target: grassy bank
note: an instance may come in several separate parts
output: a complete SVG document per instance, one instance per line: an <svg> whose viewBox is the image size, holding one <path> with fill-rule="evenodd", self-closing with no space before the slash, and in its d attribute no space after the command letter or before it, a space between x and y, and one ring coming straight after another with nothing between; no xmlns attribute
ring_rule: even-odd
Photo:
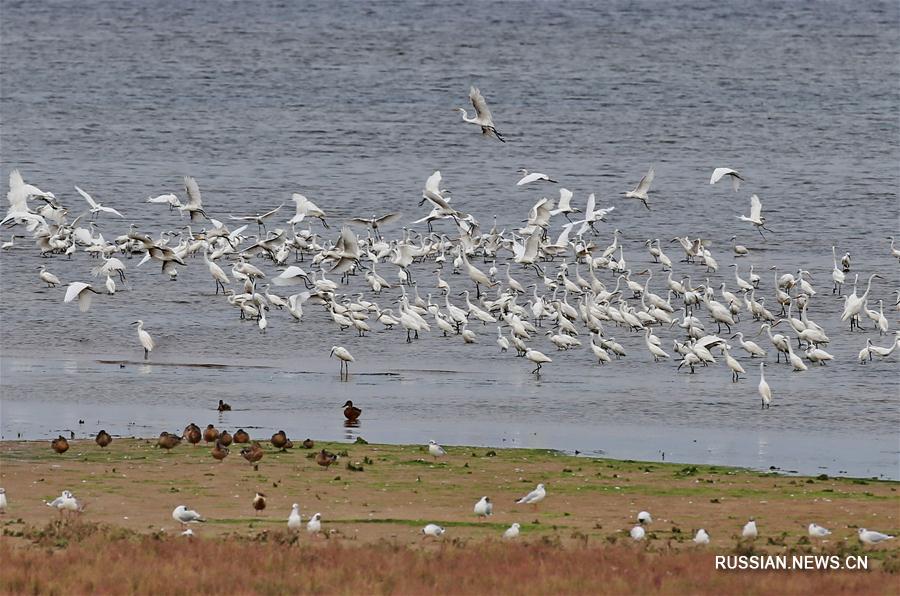
<svg viewBox="0 0 900 596"><path fill-rule="evenodd" d="M900 483L860 479L787 477L740 469L578 458L543 450L449 447L447 456L435 461L419 446L318 443L315 448L276 452L269 444L257 472L233 450L222 464L213 459L207 446L180 445L169 454L155 447L155 440L117 439L105 450L88 441L73 441L68 453L56 455L45 442L7 442L0 444L0 485L7 490L9 509L3 518L2 557L20 564L1 566L4 591L52 591L54 586L80 586L85 591L116 592L102 582L116 578L140 592L165 588L154 582L185 581L169 588L212 589L213 579L227 577L253 593L319 589L328 592L497 592L510 590L566 592L681 591L703 585L712 592L728 592L729 575L712 569L714 554L757 552L773 554L812 553L869 554L874 573L752 574L755 588L780 586L789 577L797 591L804 591L821 576L855 591L874 587L867 583L898 567L898 540L864 548L855 538L858 526L894 534L900 530ZM285 521L294 502L299 503L304 518L321 511L326 536L288 535ZM65 521L43 503L70 489L87 507L77 519ZM183 539L170 511L181 503L199 511L208 521L196 527L194 540ZM645 543L634 545L627 534L640 510L652 512ZM535 508L513 504L539 482L547 484L548 497ZM494 500L494 516L482 522L472 514L474 503L485 494ZM752 543L739 540L740 529L751 515L756 518L761 536ZM813 521L834 531L827 541L809 541L805 528ZM342 455L328 470L316 464L313 454L323 447ZM442 540L424 540L418 530L431 521L448 529ZM514 521L523 525L518 545L500 542L500 535ZM700 548L690 540L701 526L711 534L711 545ZM268 506L261 512L250 506L255 492L266 493ZM627 582L605 567L631 570ZM152 563L169 575L141 571ZM53 574L46 573L46 561L54 561Z"/></svg>

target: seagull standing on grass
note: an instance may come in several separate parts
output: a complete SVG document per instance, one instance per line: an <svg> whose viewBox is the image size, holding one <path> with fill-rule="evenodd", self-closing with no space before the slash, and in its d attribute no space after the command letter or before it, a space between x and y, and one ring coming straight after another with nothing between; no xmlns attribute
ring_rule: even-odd
<svg viewBox="0 0 900 596"><path fill-rule="evenodd" d="M817 538L824 538L831 534L831 531L825 528L814 523L810 523L808 527L808 533L810 537Z"/></svg>
<svg viewBox="0 0 900 596"><path fill-rule="evenodd" d="M540 502L545 499L546 495L545 485L540 482L534 490L516 501L516 504L530 504L535 506Z"/></svg>
<svg viewBox="0 0 900 596"><path fill-rule="evenodd" d="M439 457L446 455L446 451L438 444L433 440L429 441L428 450L429 454L433 456L436 460Z"/></svg>
<svg viewBox="0 0 900 596"><path fill-rule="evenodd" d="M421 530L424 536L429 536L437 538L443 535L445 531L442 527L436 524L429 523Z"/></svg>
<svg viewBox="0 0 900 596"><path fill-rule="evenodd" d="M864 528L859 528L858 533L859 541L867 545L873 545L884 541L893 539L895 537L875 531L871 531Z"/></svg>
<svg viewBox="0 0 900 596"><path fill-rule="evenodd" d="M490 498L484 495L474 506L474 512L476 516L481 517L486 517L492 515L492 504Z"/></svg>
<svg viewBox="0 0 900 596"><path fill-rule="evenodd" d="M287 523L289 530L297 531L301 528L302 524L302 520L298 503L294 503L290 514Z"/></svg>
<svg viewBox="0 0 900 596"><path fill-rule="evenodd" d="M205 522L206 520L197 512L193 510L189 510L185 505L179 505L173 510L172 515L173 519L181 524L183 528L190 523Z"/></svg>
<svg viewBox="0 0 900 596"><path fill-rule="evenodd" d="M758 537L758 532L755 520L752 517L744 526L742 530L742 537L749 539L754 539Z"/></svg>

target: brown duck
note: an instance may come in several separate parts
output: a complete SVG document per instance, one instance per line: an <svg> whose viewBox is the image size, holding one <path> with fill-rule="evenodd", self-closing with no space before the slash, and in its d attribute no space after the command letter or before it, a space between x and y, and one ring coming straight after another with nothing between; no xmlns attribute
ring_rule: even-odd
<svg viewBox="0 0 900 596"><path fill-rule="evenodd" d="M277 449L284 451L287 443L288 443L288 438L283 430L280 430L271 436L271 444Z"/></svg>
<svg viewBox="0 0 900 596"><path fill-rule="evenodd" d="M345 418L349 421L356 421L360 417L362 410L359 408L354 406L352 401L348 400L344 405L344 414Z"/></svg>
<svg viewBox="0 0 900 596"><path fill-rule="evenodd" d="M226 430L220 433L218 438L218 442L227 447L231 444L233 440L231 434Z"/></svg>
<svg viewBox="0 0 900 596"><path fill-rule="evenodd" d="M62 454L66 452L69 448L69 444L67 440L61 434L51 442L51 446L54 451L58 454Z"/></svg>
<svg viewBox="0 0 900 596"><path fill-rule="evenodd" d="M257 492L252 502L252 505L255 510L260 511L264 510L266 507L266 499L264 494Z"/></svg>
<svg viewBox="0 0 900 596"><path fill-rule="evenodd" d="M201 440L203 435L199 427L192 423L185 429L184 436L191 445L197 445Z"/></svg>
<svg viewBox="0 0 900 596"><path fill-rule="evenodd" d="M217 440L219 435L219 431L215 428L213 424L209 424L203 433L203 440L207 443L212 443Z"/></svg>
<svg viewBox="0 0 900 596"><path fill-rule="evenodd" d="M95 439L96 444L102 448L107 447L112 441L112 437L104 430L100 430Z"/></svg>
<svg viewBox="0 0 900 596"><path fill-rule="evenodd" d="M239 444L250 443L250 436L247 432L242 429L238 429L240 430L236 431L233 437L234 443Z"/></svg>
<svg viewBox="0 0 900 596"><path fill-rule="evenodd" d="M306 449L310 449L314 448L315 444L313 440L309 438L307 438L302 442L302 446Z"/></svg>
<svg viewBox="0 0 900 596"><path fill-rule="evenodd" d="M316 455L316 463L321 466L327 469L331 465L337 461L337 455L329 452L323 449Z"/></svg>
<svg viewBox="0 0 900 596"><path fill-rule="evenodd" d="M230 411L232 410L231 406L220 399L218 405L217 410L220 412L226 411Z"/></svg>
<svg viewBox="0 0 900 596"><path fill-rule="evenodd" d="M211 452L212 457L220 462L224 460L229 454L230 450L217 440Z"/></svg>
<svg viewBox="0 0 900 596"><path fill-rule="evenodd" d="M182 439L178 436L174 434L163 431L160 435L158 441L157 446L166 450L169 451L179 445Z"/></svg>
<svg viewBox="0 0 900 596"><path fill-rule="evenodd" d="M254 470L258 470L258 462L262 459L264 452L258 442L254 442L250 447L242 449L241 456L247 461L253 465Z"/></svg>

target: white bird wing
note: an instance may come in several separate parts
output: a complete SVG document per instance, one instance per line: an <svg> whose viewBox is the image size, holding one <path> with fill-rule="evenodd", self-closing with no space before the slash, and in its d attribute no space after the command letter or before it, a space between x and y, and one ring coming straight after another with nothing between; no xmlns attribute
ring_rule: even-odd
<svg viewBox="0 0 900 596"><path fill-rule="evenodd" d="M308 278L306 272L301 268L297 266L289 266L280 274L272 279L272 281L275 285L282 286L295 284L302 278Z"/></svg>
<svg viewBox="0 0 900 596"><path fill-rule="evenodd" d="M562 231L559 235L554 245L558 247L568 246L570 232L575 224L573 223L569 223L564 226Z"/></svg>
<svg viewBox="0 0 900 596"><path fill-rule="evenodd" d="M75 186L75 190L86 200L92 209L97 208L97 204L91 196L86 192L77 186Z"/></svg>
<svg viewBox="0 0 900 596"><path fill-rule="evenodd" d="M64 303L68 303L73 301L89 284L82 282L72 282L68 286L64 300Z"/></svg>
<svg viewBox="0 0 900 596"><path fill-rule="evenodd" d="M759 198L755 193L751 197L751 206L750 219L756 221L760 221L761 213L761 202Z"/></svg>
<svg viewBox="0 0 900 596"><path fill-rule="evenodd" d="M540 246L541 234L535 231L528 238L525 243L524 255L521 257L526 260L533 261L537 258L538 251Z"/></svg>
<svg viewBox="0 0 900 596"><path fill-rule="evenodd" d="M591 193L588 197L585 213L586 219L590 219L593 215L596 203L595 193Z"/></svg>
<svg viewBox="0 0 900 596"><path fill-rule="evenodd" d="M655 175L654 168L651 167L647 173L640 181L636 187L634 192L638 194L646 194L649 190Z"/></svg>
<svg viewBox="0 0 900 596"><path fill-rule="evenodd" d="M202 206L202 200L199 187L195 179L190 176L185 176L184 179L185 190L189 198L188 203L184 206L191 208L198 208Z"/></svg>
<svg viewBox="0 0 900 596"><path fill-rule="evenodd" d="M271 216L278 212L284 205L283 202L280 206L263 214L259 216L260 220Z"/></svg>
<svg viewBox="0 0 900 596"><path fill-rule="evenodd" d="M535 489L520 499L519 499L518 503L528 503L535 499L539 496L539 490Z"/></svg>
<svg viewBox="0 0 900 596"><path fill-rule="evenodd" d="M710 185L717 183L722 177L733 171L729 168L720 167L714 169L710 179Z"/></svg>
<svg viewBox="0 0 900 596"><path fill-rule="evenodd" d="M439 186L442 178L439 170L433 173L426 181L425 186L425 190L432 193L436 194L440 194L440 190Z"/></svg>
<svg viewBox="0 0 900 596"><path fill-rule="evenodd" d="M478 88L472 86L470 89L469 96L481 125L493 127L492 115L483 96Z"/></svg>
<svg viewBox="0 0 900 596"><path fill-rule="evenodd" d="M539 180L544 179L546 176L540 173L529 173L521 178L516 185L521 186Z"/></svg>
<svg viewBox="0 0 900 596"><path fill-rule="evenodd" d="M571 211L571 207L570 203L573 196L573 193L569 190L565 188L561 188L559 192L560 192L560 196L557 205L558 210L562 212L567 212Z"/></svg>
<svg viewBox="0 0 900 596"><path fill-rule="evenodd" d="M119 212L116 209L108 207L102 206L98 208L100 209L99 210L117 215L120 217L124 218L124 216Z"/></svg>
<svg viewBox="0 0 900 596"><path fill-rule="evenodd" d="M397 213L389 213L375 220L379 226L389 224L396 220L401 216Z"/></svg>

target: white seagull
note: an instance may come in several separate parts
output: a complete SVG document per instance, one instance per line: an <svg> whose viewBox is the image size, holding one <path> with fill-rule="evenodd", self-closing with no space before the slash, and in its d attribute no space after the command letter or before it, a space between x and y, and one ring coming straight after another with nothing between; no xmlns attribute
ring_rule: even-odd
<svg viewBox="0 0 900 596"><path fill-rule="evenodd" d="M742 537L745 538L754 539L758 536L758 532L755 520L752 517L744 526L742 530Z"/></svg>
<svg viewBox="0 0 900 596"><path fill-rule="evenodd" d="M703 545L709 544L710 539L709 535L705 530L705 529L700 528L693 539L694 543L698 544Z"/></svg>
<svg viewBox="0 0 900 596"><path fill-rule="evenodd" d="M864 528L859 528L858 535L860 542L869 545L877 544L884 541L893 539L894 536L885 534L875 531L871 531Z"/></svg>
<svg viewBox="0 0 900 596"><path fill-rule="evenodd" d="M7 501L6 492L4 488L0 488L0 515L6 512L8 505Z"/></svg>
<svg viewBox="0 0 900 596"><path fill-rule="evenodd" d="M474 117L469 118L467 112L464 108L454 108L454 111L461 113L463 120L468 123L472 123L481 127L482 134L486 136L493 136L502 142L506 142L502 135L496 128L493 121L491 113L483 96L478 88L470 86L469 97L475 111Z"/></svg>
<svg viewBox="0 0 900 596"><path fill-rule="evenodd" d="M435 458L440 457L446 455L446 451L438 444L434 440L430 440L428 446L428 450L429 454Z"/></svg>
<svg viewBox="0 0 900 596"><path fill-rule="evenodd" d="M179 505L172 511L172 518L184 527L189 523L204 522L205 520L199 513L193 510L189 510L185 505Z"/></svg>
<svg viewBox="0 0 900 596"><path fill-rule="evenodd" d="M481 517L486 517L492 515L492 504L489 497L484 496L474 505L474 512L476 516Z"/></svg>
<svg viewBox="0 0 900 596"><path fill-rule="evenodd" d="M817 538L823 538L831 534L831 531L825 528L814 523L810 523L808 527L808 533L810 537Z"/></svg>
<svg viewBox="0 0 900 596"><path fill-rule="evenodd" d="M652 523L652 518L649 512L645 511L638 512L637 519L638 523L642 525Z"/></svg>
<svg viewBox="0 0 900 596"><path fill-rule="evenodd" d="M546 495L545 485L540 482L534 490L517 500L515 504L530 504L535 505L544 499Z"/></svg>
<svg viewBox="0 0 900 596"><path fill-rule="evenodd" d="M321 530L321 513L316 512L312 517L307 524L307 533L314 535L318 534Z"/></svg>
<svg viewBox="0 0 900 596"><path fill-rule="evenodd" d="M300 513L299 504L294 503L290 514L287 523L288 529L294 531L298 531L302 526L302 518Z"/></svg>
<svg viewBox="0 0 900 596"><path fill-rule="evenodd" d="M508 529L504 531L503 536L504 539L514 539L518 537L520 533L520 523L513 523Z"/></svg>
<svg viewBox="0 0 900 596"><path fill-rule="evenodd" d="M442 536L446 530L437 524L429 523L420 531L426 536L431 536L436 538Z"/></svg>
<svg viewBox="0 0 900 596"><path fill-rule="evenodd" d="M632 539L636 541L640 541L644 539L645 535L645 531L643 527L639 525L635 525L630 531L630 535Z"/></svg>

